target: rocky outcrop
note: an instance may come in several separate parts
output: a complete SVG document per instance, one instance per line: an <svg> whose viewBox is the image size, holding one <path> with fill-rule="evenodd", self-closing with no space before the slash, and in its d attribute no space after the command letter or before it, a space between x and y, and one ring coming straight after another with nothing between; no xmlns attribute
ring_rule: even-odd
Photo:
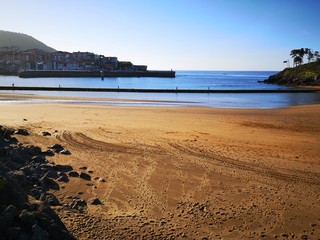
<svg viewBox="0 0 320 240"><path fill-rule="evenodd" d="M287 68L280 72L274 75L271 75L267 80L263 81L264 83L281 85L294 86L320 86L320 61L316 61L318 62L314 62L295 67L296 68Z"/></svg>
<svg viewBox="0 0 320 240"><path fill-rule="evenodd" d="M55 165L49 162L45 159L45 155L39 147L33 146L22 146L12 134L21 134L26 136L29 134L26 130L20 129L16 131L0 126L0 233L1 239L41 239L45 240L62 239L75 239L68 231L58 216L51 207L61 205L58 199L52 194L47 191L51 189L59 189L58 181L68 181L66 173L74 169L70 165ZM30 199L34 199L31 203Z"/></svg>

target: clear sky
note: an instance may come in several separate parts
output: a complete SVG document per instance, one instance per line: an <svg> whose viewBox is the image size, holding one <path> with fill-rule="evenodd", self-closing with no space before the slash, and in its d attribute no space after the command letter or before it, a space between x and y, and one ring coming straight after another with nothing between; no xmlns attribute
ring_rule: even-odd
<svg viewBox="0 0 320 240"><path fill-rule="evenodd" d="M320 50L320 0L90 0L0 0L0 30L18 32L27 34L58 50L69 51L88 51L107 56L116 56L120 60L128 60L136 64L147 64L149 69L202 70L282 70L285 66L282 62L290 58L289 54L292 49L306 47L316 50Z"/></svg>

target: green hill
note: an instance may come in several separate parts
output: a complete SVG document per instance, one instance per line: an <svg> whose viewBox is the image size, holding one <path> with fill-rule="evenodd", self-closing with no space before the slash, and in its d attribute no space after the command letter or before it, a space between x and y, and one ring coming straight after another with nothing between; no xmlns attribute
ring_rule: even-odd
<svg viewBox="0 0 320 240"><path fill-rule="evenodd" d="M295 86L320 86L320 61L315 61L317 62L313 62L305 64L292 68L287 68L280 72L276 74L271 76L266 80L264 82L266 83L282 85Z"/></svg>
<svg viewBox="0 0 320 240"><path fill-rule="evenodd" d="M19 48L21 50L26 50L35 48L40 49L46 52L55 52L56 50L48 46L36 39L26 34L12 32L0 30L0 47L10 47L15 46Z"/></svg>

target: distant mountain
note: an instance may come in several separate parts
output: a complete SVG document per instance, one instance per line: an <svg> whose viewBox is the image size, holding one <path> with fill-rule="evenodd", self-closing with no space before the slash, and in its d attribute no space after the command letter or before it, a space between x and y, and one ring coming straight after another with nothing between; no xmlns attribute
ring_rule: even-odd
<svg viewBox="0 0 320 240"><path fill-rule="evenodd" d="M48 46L36 39L26 34L12 32L0 30L0 47L10 47L15 46L19 48L21 50L26 50L35 48L40 49L46 52L55 52L56 50Z"/></svg>
<svg viewBox="0 0 320 240"><path fill-rule="evenodd" d="M293 86L320 86L320 62L318 59L318 61L305 64L292 68L287 68L280 72L274 75L271 75L268 79L264 81L266 83L282 85Z"/></svg>

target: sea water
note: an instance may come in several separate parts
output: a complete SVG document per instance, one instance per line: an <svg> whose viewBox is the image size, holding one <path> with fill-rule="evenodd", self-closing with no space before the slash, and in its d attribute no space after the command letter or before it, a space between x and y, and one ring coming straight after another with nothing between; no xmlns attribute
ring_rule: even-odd
<svg viewBox="0 0 320 240"><path fill-rule="evenodd" d="M99 88L118 88L141 89L209 89L213 90L268 89L285 89L289 87L260 83L258 82L263 80L276 73L275 71L176 71L176 78L105 78L102 80L99 78L34 78L24 79L13 76L0 76L0 86L15 86L62 87ZM14 91L15 93L32 94L63 97L67 96L97 98L95 101L81 101L81 103L107 104L116 105L149 106L202 106L213 107L236 108L276 108L306 104L311 104L320 103L320 93L205 93L201 94L197 93L141 93L127 92L123 93L113 92L62 92L28 91ZM126 99L135 100L134 102L120 101L100 101L99 98L103 98ZM67 101L75 103L80 101ZM41 100L29 100L33 102ZM5 102L3 98L0 102Z"/></svg>

